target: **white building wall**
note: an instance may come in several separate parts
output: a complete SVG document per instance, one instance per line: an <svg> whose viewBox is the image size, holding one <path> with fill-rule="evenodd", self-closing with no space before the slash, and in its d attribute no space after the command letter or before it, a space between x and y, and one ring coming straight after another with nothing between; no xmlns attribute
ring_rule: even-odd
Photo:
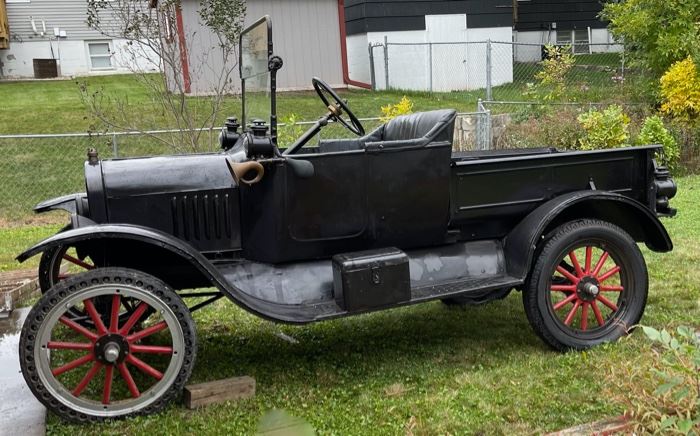
<svg viewBox="0 0 700 436"><path fill-rule="evenodd" d="M59 76L68 77L95 74L104 74L127 73L135 70L144 71L159 71L159 66L148 59L158 60L152 52L149 56L134 56L125 49L127 40L117 40L93 39L88 41L84 40L35 40L21 42L11 42L9 50L0 50L0 65L3 77L10 78L34 78L33 59L57 59ZM112 48L112 68L106 69L92 69L89 56L87 42L109 42Z"/></svg>
<svg viewBox="0 0 700 436"><path fill-rule="evenodd" d="M512 29L509 27L468 29L467 16L463 14L426 15L426 30L386 32L371 32L366 34L367 44L383 44L386 36L388 43L389 87L397 89L445 91L478 89L486 87L487 73L486 40L507 42L512 40ZM492 85L496 86L513 81L512 48L510 44L492 44ZM364 53L358 46L364 42L364 34L348 37L348 45L353 44L356 48L348 51L349 64L357 66L349 76L357 81L369 76L369 62L364 66L360 58L369 59L366 43ZM387 89L383 48L379 47L374 50L375 81L377 89Z"/></svg>
<svg viewBox="0 0 700 436"><path fill-rule="evenodd" d="M360 34L356 35L347 36L346 41L348 61L348 67L349 77L353 80L365 83L371 83L369 59L369 44L367 34Z"/></svg>

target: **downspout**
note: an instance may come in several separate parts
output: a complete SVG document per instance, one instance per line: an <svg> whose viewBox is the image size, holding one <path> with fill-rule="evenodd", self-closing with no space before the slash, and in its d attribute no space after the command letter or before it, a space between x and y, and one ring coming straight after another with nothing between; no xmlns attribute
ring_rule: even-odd
<svg viewBox="0 0 700 436"><path fill-rule="evenodd" d="M338 0L338 12L340 36L341 54L343 78L345 84L367 89L372 89L371 85L369 84L352 80L349 76L349 72L347 50L345 16L345 11L344 0Z"/></svg>
<svg viewBox="0 0 700 436"><path fill-rule="evenodd" d="M187 94L191 93L191 81L189 69L189 64L183 20L180 4L175 6L176 18L176 24L178 37L178 41L182 71L184 86L184 92Z"/></svg>

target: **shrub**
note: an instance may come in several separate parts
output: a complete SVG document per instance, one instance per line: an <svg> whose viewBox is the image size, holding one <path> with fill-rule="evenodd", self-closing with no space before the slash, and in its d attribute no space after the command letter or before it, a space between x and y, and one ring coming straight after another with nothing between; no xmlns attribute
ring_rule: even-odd
<svg viewBox="0 0 700 436"><path fill-rule="evenodd" d="M281 147L286 147L294 143L305 131L304 126L299 124L299 115L292 113L288 115L280 118L281 124L278 128L277 138L278 145Z"/></svg>
<svg viewBox="0 0 700 436"><path fill-rule="evenodd" d="M539 82L536 86L538 92L543 94L542 98L546 101L550 101L558 99L564 94L566 86L566 76L573 67L575 63L575 59L572 53L570 46L558 46L548 45L545 47L546 55L546 59L540 62L542 69L534 75Z"/></svg>
<svg viewBox="0 0 700 436"><path fill-rule="evenodd" d="M661 78L661 95L663 100L661 111L683 121L693 121L697 119L700 114L700 77L695 64L690 57L684 60L674 63Z"/></svg>
<svg viewBox="0 0 700 436"><path fill-rule="evenodd" d="M390 104L386 106L382 106L381 109L382 115L380 116L380 120L385 123L398 116L402 115L411 114L413 109L414 104L410 99L405 96L403 96L399 103L395 104Z"/></svg>
<svg viewBox="0 0 700 436"><path fill-rule="evenodd" d="M602 148L614 148L626 145L629 138L629 127L630 119L623 111L622 107L616 105L612 105L601 111L592 109L585 113L579 115L578 120L584 130L584 134L579 142L581 150L590 150Z"/></svg>
<svg viewBox="0 0 700 436"><path fill-rule="evenodd" d="M700 433L700 335L691 327L678 327L675 333L671 333L664 329L660 331L650 327L643 327L644 334L658 347L651 370L657 385L653 392L636 393L643 396L635 417L644 430L654 432L680 433L686 435Z"/></svg>
<svg viewBox="0 0 700 436"><path fill-rule="evenodd" d="M676 140L665 126L661 117L655 115L646 118L640 131L636 141L637 145L660 144L663 146L663 153L661 157L661 162L672 170L675 169L680 157L680 148Z"/></svg>
<svg viewBox="0 0 700 436"><path fill-rule="evenodd" d="M573 108L560 108L544 113L531 112L529 116L523 111L518 119L514 117L513 122L507 125L504 132L498 137L496 146L501 149L510 148L553 147L564 149L576 148L583 133L581 126L577 120L578 110Z"/></svg>

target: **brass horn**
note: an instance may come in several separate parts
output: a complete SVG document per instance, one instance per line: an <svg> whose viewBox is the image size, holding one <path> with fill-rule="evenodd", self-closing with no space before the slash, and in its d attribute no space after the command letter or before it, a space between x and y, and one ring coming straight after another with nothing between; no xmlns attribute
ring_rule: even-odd
<svg viewBox="0 0 700 436"><path fill-rule="evenodd" d="M231 161L227 156L226 160L227 166L232 176L237 184L243 183L249 185L255 184L261 181L265 172L263 165L256 161L251 161L239 163ZM246 179L245 176L252 171L256 173L255 177L251 179Z"/></svg>

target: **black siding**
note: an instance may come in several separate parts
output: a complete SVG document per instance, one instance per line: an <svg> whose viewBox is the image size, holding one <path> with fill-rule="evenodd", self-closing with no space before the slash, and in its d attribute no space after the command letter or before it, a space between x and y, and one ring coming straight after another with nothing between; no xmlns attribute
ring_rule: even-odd
<svg viewBox="0 0 700 436"><path fill-rule="evenodd" d="M518 19L515 25L515 29L520 31L547 30L553 22L557 22L557 30L566 30L592 28L607 28L607 23L600 20L598 15L602 9L602 4L600 0L577 1L569 0L532 0L518 2Z"/></svg>
<svg viewBox="0 0 700 436"><path fill-rule="evenodd" d="M425 16L443 14L467 14L467 28L502 27L508 27L512 25L512 4L510 0L455 0L411 1L389 0L380 1L376 0L346 0L345 5L347 34L350 35L369 32L386 31L426 30Z"/></svg>

